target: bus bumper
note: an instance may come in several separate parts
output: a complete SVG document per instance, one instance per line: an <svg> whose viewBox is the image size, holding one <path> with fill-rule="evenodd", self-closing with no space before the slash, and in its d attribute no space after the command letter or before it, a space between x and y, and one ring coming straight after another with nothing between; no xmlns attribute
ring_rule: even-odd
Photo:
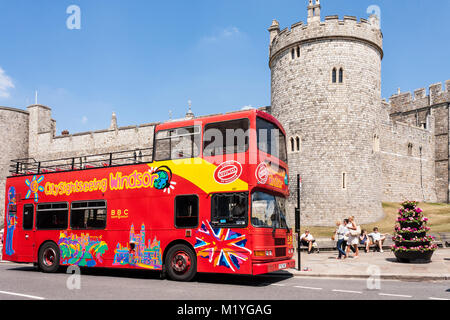
<svg viewBox="0 0 450 320"><path fill-rule="evenodd" d="M253 275L255 275L269 273L284 269L295 268L295 260L283 260L281 261L253 264Z"/></svg>

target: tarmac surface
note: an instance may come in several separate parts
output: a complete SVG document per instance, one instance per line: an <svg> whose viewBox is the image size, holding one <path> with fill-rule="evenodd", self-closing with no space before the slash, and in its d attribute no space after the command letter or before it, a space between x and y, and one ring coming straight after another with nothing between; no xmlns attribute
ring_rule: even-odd
<svg viewBox="0 0 450 320"><path fill-rule="evenodd" d="M378 276L382 279L409 280L450 280L450 248L440 248L433 254L432 261L428 263L399 263L391 250L386 250L382 253L378 252L372 252L366 253L360 249L359 258L350 257L343 260L336 259L338 254L334 251L308 254L305 252L301 252L301 271L290 269L287 271L295 276L320 277L355 278L367 278L373 276ZM281 274L286 273L286 271L281 271L271 274Z"/></svg>

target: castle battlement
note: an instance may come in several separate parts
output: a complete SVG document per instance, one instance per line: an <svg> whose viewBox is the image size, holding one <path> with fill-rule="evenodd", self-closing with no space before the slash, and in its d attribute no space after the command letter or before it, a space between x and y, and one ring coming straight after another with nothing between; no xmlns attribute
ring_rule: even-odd
<svg viewBox="0 0 450 320"><path fill-rule="evenodd" d="M429 86L429 92L428 96L426 88L421 88L414 90L414 95L410 92L400 92L390 97L390 114L401 113L420 109L425 108L444 103L450 103L450 80L447 80L444 85L441 83L436 83Z"/></svg>
<svg viewBox="0 0 450 320"><path fill-rule="evenodd" d="M320 16L316 16L315 19L309 17L307 25L302 21L296 23L280 31L279 22L274 20L269 30L270 34L270 61L284 51L295 47L304 43L315 41L330 39L335 40L341 38L348 40L356 40L363 41L372 45L380 52L381 58L383 57L383 36L379 26L379 20L377 16L373 15L368 20L362 18L358 21L357 17L351 16L344 16L342 21L337 15L325 17L324 21L320 20Z"/></svg>

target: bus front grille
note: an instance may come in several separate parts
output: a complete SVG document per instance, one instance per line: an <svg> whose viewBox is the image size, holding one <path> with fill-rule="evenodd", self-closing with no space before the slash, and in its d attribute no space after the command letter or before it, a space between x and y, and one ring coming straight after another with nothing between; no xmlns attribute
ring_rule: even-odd
<svg viewBox="0 0 450 320"><path fill-rule="evenodd" d="M276 248L275 251L275 256L277 257L286 256L286 248L284 247L280 248Z"/></svg>

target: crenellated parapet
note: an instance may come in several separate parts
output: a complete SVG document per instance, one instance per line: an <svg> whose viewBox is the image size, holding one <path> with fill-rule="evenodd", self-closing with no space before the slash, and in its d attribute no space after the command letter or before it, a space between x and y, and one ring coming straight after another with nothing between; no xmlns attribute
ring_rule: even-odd
<svg viewBox="0 0 450 320"><path fill-rule="evenodd" d="M390 114L402 113L412 111L437 105L445 103L450 103L450 80L447 80L444 85L440 83L433 84L429 86L428 95L426 88L422 88L415 90L413 95L411 92L400 92L400 89L397 94L390 96Z"/></svg>
<svg viewBox="0 0 450 320"><path fill-rule="evenodd" d="M337 15L325 17L325 21L321 21L320 16L315 19L308 18L309 23L305 24L302 22L295 23L290 28L286 28L280 31L279 22L274 20L269 30L270 34L270 63L274 58L285 50L289 50L305 43L317 41L343 39L347 40L362 41L371 45L380 53L381 59L383 56L383 36L381 31L378 17L373 15L368 19L358 19L353 16L345 16L342 20L341 21Z"/></svg>

